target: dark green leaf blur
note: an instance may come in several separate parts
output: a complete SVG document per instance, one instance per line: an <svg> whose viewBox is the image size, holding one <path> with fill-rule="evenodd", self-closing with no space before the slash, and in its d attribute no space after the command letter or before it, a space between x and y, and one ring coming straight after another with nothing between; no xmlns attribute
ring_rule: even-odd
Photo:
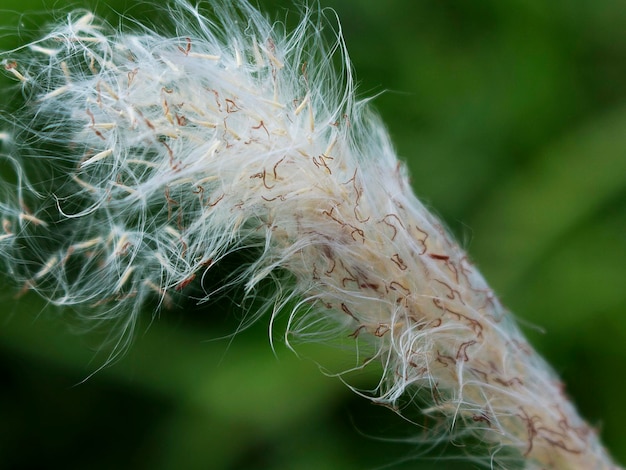
<svg viewBox="0 0 626 470"><path fill-rule="evenodd" d="M416 193L455 233L504 303L514 312L531 341L559 373L582 414L596 428L617 460L626 464L626 408L623 401L626 366L626 3L609 0L474 0L319 0L322 7L333 7L340 18L362 97L380 94L373 102L386 123L401 158L409 164ZM464 452L455 442L429 450L412 445L410 437L423 432L385 408L378 407L349 391L338 379L324 376L310 360L298 358L278 342L274 354L269 343L267 318L233 338L217 340L234 329L242 317L235 295L199 308L187 305L153 319L147 310L128 352L100 371L108 352L99 350L107 331L76 334L71 312L55 309L31 294L14 300L15 287L1 278L0 302L0 469L64 468L69 469L349 470L372 469L476 469L474 464L448 459ZM52 12L61 2L0 0L0 48L14 48L35 27L28 13ZM276 18L284 19L289 2L259 0L260 7ZM126 11L132 2L99 2L96 9L114 20L116 11ZM135 5L131 11L151 13L150 5ZM358 378L364 387L373 385L374 376ZM95 2L75 1L76 6L93 6ZM1 90L1 100L9 99L9 92ZM329 356L324 363L342 362Z"/></svg>

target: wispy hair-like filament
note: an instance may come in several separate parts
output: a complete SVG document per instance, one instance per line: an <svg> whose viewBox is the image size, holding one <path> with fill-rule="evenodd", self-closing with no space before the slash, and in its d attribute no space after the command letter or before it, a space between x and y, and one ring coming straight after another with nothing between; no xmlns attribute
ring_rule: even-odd
<svg viewBox="0 0 626 470"><path fill-rule="evenodd" d="M398 407L421 390L427 393L421 412L441 419L450 434L475 433L497 460L499 448L516 449L528 469L615 468L592 429L582 420L564 394L560 381L528 343L466 254L412 192L403 164L398 161L385 129L366 101L356 99L350 64L338 24L326 14L309 10L291 33L280 22L273 23L244 1L214 3L209 14L182 1L175 1L169 12L175 32L169 35L139 24L118 30L87 11L73 11L39 40L0 55L4 71L20 85L26 101L22 110L9 116L4 113L7 160L14 171L16 183L2 182L0 252L3 269L26 290L35 290L55 304L76 307L88 319L117 322L116 334L131 333L144 301L156 296L165 306L232 252L248 248L257 255L225 282L240 283L251 296L264 280L276 279L275 295L266 302L275 315L292 305L285 339L351 338L372 353L364 362L378 361L384 367L378 387L369 394L371 400ZM330 29L337 41L325 42L323 29ZM207 297L222 288L204 285Z"/></svg>

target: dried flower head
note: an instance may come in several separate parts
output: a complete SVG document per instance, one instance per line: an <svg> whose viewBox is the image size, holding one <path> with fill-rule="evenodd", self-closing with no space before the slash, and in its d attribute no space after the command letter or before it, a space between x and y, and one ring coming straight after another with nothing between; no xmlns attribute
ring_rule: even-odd
<svg viewBox="0 0 626 470"><path fill-rule="evenodd" d="M243 1L216 3L210 16L180 0L170 10L177 34L168 37L140 24L121 31L84 11L73 12L40 40L1 55L4 71L20 83L26 104L18 115L2 117L15 127L2 137L13 142L4 158L13 166L16 184L2 183L0 253L3 269L27 289L36 291L57 305L79 307L85 318L117 322L116 337L129 338L144 300L155 295L165 304L230 253L250 247L259 255L232 275L226 283L241 283L250 296L263 279L276 278L275 296L266 303L274 316L292 304L285 339L353 336L355 344L368 345L374 354L357 368L377 360L383 364L382 378L371 399L395 407L422 389L429 397L421 412L441 419L442 429L455 435L473 433L486 442L491 454L485 461L498 462L501 449L516 449L528 468L615 468L591 428L583 422L565 396L560 382L527 342L467 256L414 195L382 125L365 100L355 100L350 63L337 25L335 44L327 45L320 30L331 25L320 13L307 11L296 30L288 33L280 23L272 23ZM206 298L220 290L206 285Z"/></svg>

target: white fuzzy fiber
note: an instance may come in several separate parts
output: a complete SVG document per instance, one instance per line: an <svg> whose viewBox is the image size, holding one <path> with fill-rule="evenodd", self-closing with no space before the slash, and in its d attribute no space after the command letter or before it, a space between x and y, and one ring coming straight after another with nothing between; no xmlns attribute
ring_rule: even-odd
<svg viewBox="0 0 626 470"><path fill-rule="evenodd" d="M148 26L112 27L85 10L71 13L38 41L0 55L5 72L19 83L26 103L18 114L4 116L7 144L4 159L13 170L14 182L2 181L0 258L4 271L26 289L35 290L57 305L74 306L91 320L110 320L120 338L129 338L144 300L155 295L166 303L228 254L241 249L256 249L258 256L227 280L243 284L251 296L262 279L276 278L275 296L266 303L274 315L293 304L285 338L349 337L369 345L384 371L372 399L395 407L420 391L429 391L421 412L437 418L451 435L474 433L489 452L484 461L497 467L501 449L516 449L528 469L614 469L591 428L582 421L563 393L561 383L528 344L471 262L442 226L415 197L381 123L365 102L355 100L351 69L338 26L321 12L307 10L294 32L270 21L244 1L216 2L205 15L182 0L171 5L172 34L155 32ZM331 29L337 41L330 45L323 39L322 28Z"/></svg>

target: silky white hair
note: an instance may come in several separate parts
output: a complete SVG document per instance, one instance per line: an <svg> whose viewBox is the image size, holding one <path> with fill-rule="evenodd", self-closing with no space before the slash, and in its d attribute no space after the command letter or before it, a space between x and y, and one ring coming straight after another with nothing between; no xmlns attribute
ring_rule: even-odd
<svg viewBox="0 0 626 470"><path fill-rule="evenodd" d="M372 400L398 408L421 391L427 391L421 412L440 419L438 430L457 436L471 433L487 444L493 466L505 464L503 448L516 450L527 468L609 468L613 465L590 428L578 416L552 371L534 352L467 256L412 192L403 164L398 161L384 127L365 101L356 99L352 71L339 26L332 13L305 8L300 24L289 33L281 22L271 22L244 0L212 2L205 12L181 0L173 2L168 12L174 32L158 32L137 22L130 27L111 26L88 11L72 11L42 38L0 56L5 71L19 82L26 103L19 112L2 115L14 183L2 182L0 256L4 271L26 290L34 290L57 305L75 307L89 322L109 321L117 338L129 339L142 306L152 296L166 305L230 254L243 250L255 255L216 287L202 283L204 301L228 284L239 284L253 297L261 281L274 280L274 292L253 317L287 311L286 343L295 338L316 341L352 337L355 345L368 351L368 358L355 364L357 369L375 361L383 365L378 388L366 393ZM335 41L328 44L323 30L329 30Z"/></svg>

